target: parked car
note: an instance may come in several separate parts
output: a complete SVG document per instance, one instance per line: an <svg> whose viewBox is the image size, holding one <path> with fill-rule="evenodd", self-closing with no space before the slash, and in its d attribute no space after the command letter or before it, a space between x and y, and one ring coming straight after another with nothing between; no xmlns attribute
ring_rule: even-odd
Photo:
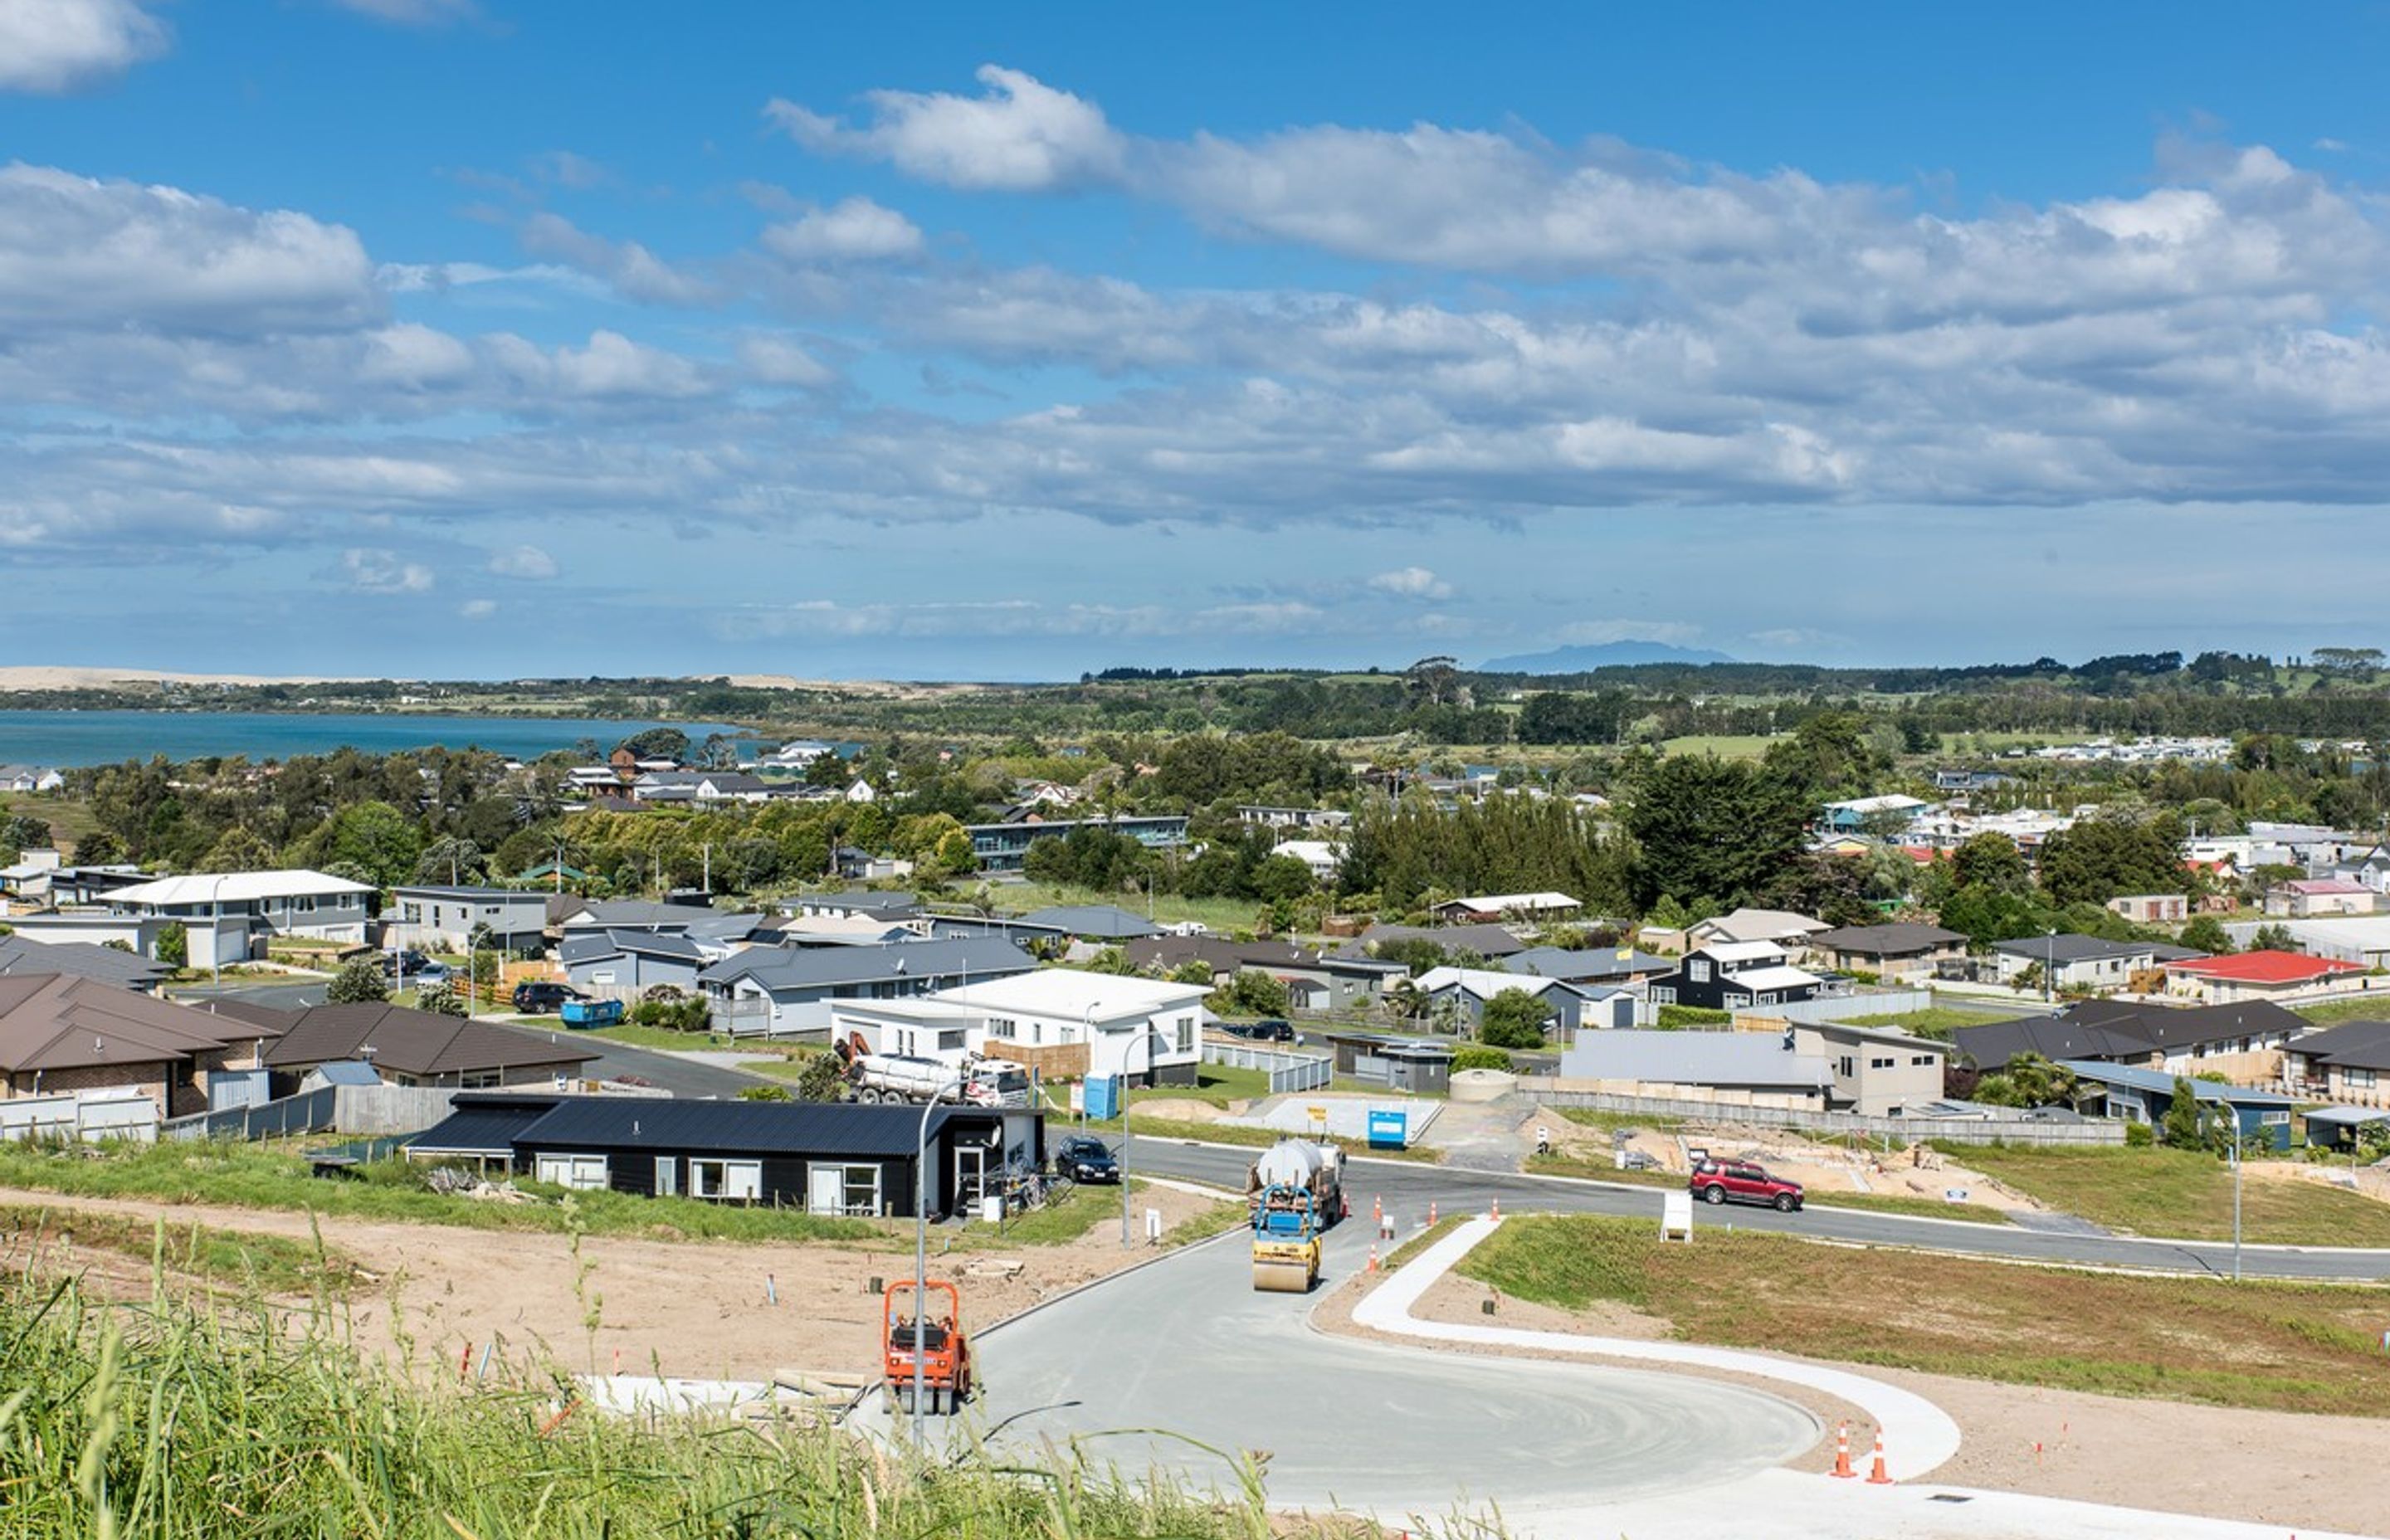
<svg viewBox="0 0 2390 1540"><path fill-rule="evenodd" d="M445 965L436 961L425 961L422 966L404 976L410 979L420 988L446 983L452 977L451 969Z"/></svg>
<svg viewBox="0 0 2390 1540"><path fill-rule="evenodd" d="M441 967L424 954L415 949L405 949L393 953L383 954L382 968L386 975L392 975L402 979L411 977L429 969Z"/></svg>
<svg viewBox="0 0 2390 1540"><path fill-rule="evenodd" d="M527 981L518 984L512 992L512 1006L518 1013L539 1014L557 1010L569 1002L585 999L586 995L565 983Z"/></svg>
<svg viewBox="0 0 2390 1540"><path fill-rule="evenodd" d="M1057 1148L1052 1161L1057 1174L1082 1184L1118 1183L1121 1178L1119 1164L1111 1149L1099 1139L1089 1136L1073 1136L1064 1139Z"/></svg>
<svg viewBox="0 0 2390 1540"><path fill-rule="evenodd" d="M1293 1043L1300 1040L1289 1022L1279 1018L1251 1022L1221 1022L1222 1030L1232 1035L1251 1041Z"/></svg>
<svg viewBox="0 0 2390 1540"><path fill-rule="evenodd" d="M1803 1207L1804 1190L1800 1184L1773 1176L1754 1161L1708 1160L1698 1165L1690 1175L1691 1194L1713 1206L1731 1201L1772 1206L1780 1212L1795 1212Z"/></svg>

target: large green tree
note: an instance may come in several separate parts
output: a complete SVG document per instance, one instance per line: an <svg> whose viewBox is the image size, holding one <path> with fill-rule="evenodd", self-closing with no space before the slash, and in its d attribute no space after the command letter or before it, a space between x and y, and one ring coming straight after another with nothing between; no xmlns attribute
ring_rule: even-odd
<svg viewBox="0 0 2390 1540"><path fill-rule="evenodd" d="M1810 807L1805 794L1770 771L1748 763L1685 754L1664 759L1643 778L1624 820L1641 851L1635 875L1637 895L1646 906L1664 894L1686 904L1704 899L1738 903L1765 888L1803 848Z"/></svg>
<svg viewBox="0 0 2390 1540"><path fill-rule="evenodd" d="M1533 1049L1544 1045L1545 1024L1552 1016L1552 1007L1541 996L1513 986L1499 991L1484 1004L1479 1025L1479 1038L1486 1046L1508 1049Z"/></svg>
<svg viewBox="0 0 2390 1540"><path fill-rule="evenodd" d="M2187 892L2190 879L2180 854L2182 828L2170 814L2143 820L2107 816L2086 819L2046 838L2040 854L2040 879L2045 891L2060 904L2085 902L2097 905L2124 894Z"/></svg>

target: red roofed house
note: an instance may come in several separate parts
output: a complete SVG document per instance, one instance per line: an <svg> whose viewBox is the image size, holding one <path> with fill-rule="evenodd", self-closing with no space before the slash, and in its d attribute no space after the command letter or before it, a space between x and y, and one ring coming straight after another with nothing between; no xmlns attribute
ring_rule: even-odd
<svg viewBox="0 0 2390 1540"><path fill-rule="evenodd" d="M2167 979L2166 993L2214 1003L2275 998L2317 987L2341 977L2361 975L2365 970L2361 964L2282 951L2266 950L2229 956L2187 959L2164 965Z"/></svg>

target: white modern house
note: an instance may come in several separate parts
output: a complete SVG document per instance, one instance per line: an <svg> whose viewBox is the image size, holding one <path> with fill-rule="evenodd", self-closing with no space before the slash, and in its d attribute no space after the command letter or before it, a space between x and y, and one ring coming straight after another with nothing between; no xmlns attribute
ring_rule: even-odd
<svg viewBox="0 0 2390 1540"><path fill-rule="evenodd" d="M10 921L18 932L36 941L107 943L119 940L141 956L155 957L158 937L170 926L180 923L186 930L188 966L200 968L245 960L258 954L265 942L282 935L362 945L366 942L371 885L307 869L176 876L117 889L106 894L100 906L14 917Z"/></svg>
<svg viewBox="0 0 2390 1540"><path fill-rule="evenodd" d="M394 887L392 910L385 918L384 944L445 952L464 951L476 927L487 925L500 951L537 950L543 946L548 894L539 891L430 885Z"/></svg>
<svg viewBox="0 0 2390 1540"><path fill-rule="evenodd" d="M951 1058L968 1052L1032 1064L1056 1074L1081 1073L1099 1079L1125 1074L1137 1085L1192 1084L1197 1077L1206 987L1061 969L1047 969L950 989L909 1000L834 1001L833 1031L840 1039L857 1033L880 1052Z"/></svg>

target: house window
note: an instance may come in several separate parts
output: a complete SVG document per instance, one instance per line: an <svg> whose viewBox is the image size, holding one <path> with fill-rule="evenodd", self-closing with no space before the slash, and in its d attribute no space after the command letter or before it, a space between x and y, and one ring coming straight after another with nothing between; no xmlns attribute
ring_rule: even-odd
<svg viewBox="0 0 2390 1540"><path fill-rule="evenodd" d="M1195 1017L1180 1017L1176 1023L1176 1051L1182 1054L1195 1051Z"/></svg>
<svg viewBox="0 0 2390 1540"><path fill-rule="evenodd" d="M1672 987L1655 986L1650 992L1650 997L1654 1005L1676 1004L1677 991Z"/></svg>
<svg viewBox="0 0 2390 1540"><path fill-rule="evenodd" d="M880 1167L876 1164L846 1164L814 1161L808 1168L807 1212L819 1215L878 1216L881 1213Z"/></svg>
<svg viewBox="0 0 2390 1540"><path fill-rule="evenodd" d="M1870 1058L1870 1064L1871 1070L1886 1070L1895 1066L1895 1059L1889 1057Z"/></svg>
<svg viewBox="0 0 2390 1540"><path fill-rule="evenodd" d="M541 1154L534 1157L534 1179L574 1190L603 1190L609 1186L607 1159L599 1155L572 1154Z"/></svg>
<svg viewBox="0 0 2390 1540"><path fill-rule="evenodd" d="M459 1074L458 1084L461 1089L485 1089L500 1087L503 1084L503 1072L498 1070L487 1070L476 1072L464 1072Z"/></svg>
<svg viewBox="0 0 2390 1540"><path fill-rule="evenodd" d="M1934 1057L1929 1054L1920 1054L1911 1057L1910 1061L1912 1067L1927 1067L1934 1064Z"/></svg>
<svg viewBox="0 0 2390 1540"><path fill-rule="evenodd" d="M680 1187L678 1157L657 1157L655 1161L654 1195L660 1197L678 1196Z"/></svg>
<svg viewBox="0 0 2390 1540"><path fill-rule="evenodd" d="M1017 1037L1016 1022L1011 1019L996 1018L990 1020L990 1035L1011 1041Z"/></svg>
<svg viewBox="0 0 2390 1540"><path fill-rule="evenodd" d="M700 1199L752 1201L761 1198L761 1161L691 1160L689 1163L689 1195Z"/></svg>
<svg viewBox="0 0 2390 1540"><path fill-rule="evenodd" d="M1842 1056L1837 1060L1837 1073L1844 1077L1850 1077L1856 1073L1856 1059L1850 1056Z"/></svg>
<svg viewBox="0 0 2390 1540"><path fill-rule="evenodd" d="M411 901L401 904L401 922L406 924L420 924L422 919L422 907L419 903Z"/></svg>
<svg viewBox="0 0 2390 1540"><path fill-rule="evenodd" d="M2263 1125L2288 1125L2291 1121L2291 1113L2288 1109L2264 1111L2259 1118L2259 1123Z"/></svg>
<svg viewBox="0 0 2390 1540"><path fill-rule="evenodd" d="M2377 1072L2371 1069L2352 1069L2344 1070L2345 1084L2351 1088L2371 1090L2375 1087Z"/></svg>
<svg viewBox="0 0 2390 1540"><path fill-rule="evenodd" d="M1705 960L1697 959L1688 964L1688 974L1690 982L1708 982L1710 978L1710 964Z"/></svg>

